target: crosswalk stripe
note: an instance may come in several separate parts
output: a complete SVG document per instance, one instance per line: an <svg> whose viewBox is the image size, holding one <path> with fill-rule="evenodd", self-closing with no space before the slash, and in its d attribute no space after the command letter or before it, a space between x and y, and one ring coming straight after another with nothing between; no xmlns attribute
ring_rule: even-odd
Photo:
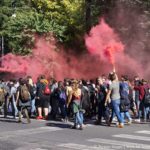
<svg viewBox="0 0 150 150"><path fill-rule="evenodd" d="M34 148L30 149L31 150L46 150L48 149L38 148L32 149Z"/></svg>
<svg viewBox="0 0 150 150"><path fill-rule="evenodd" d="M90 142L101 143L101 144L114 145L116 147L117 146L121 146L121 149L133 148L136 149L136 148L141 149L150 150L150 145L145 144L141 144L135 143L127 142L116 140L105 139L99 138L93 138L95 139L91 139L87 140Z"/></svg>
<svg viewBox="0 0 150 150"><path fill-rule="evenodd" d="M57 145L58 147L71 149L78 150L82 150L80 149L85 150L105 150L103 149L107 150L115 150L111 148L111 149L108 148L110 147L106 147L99 145L94 146L84 145L72 143L64 143L66 144L61 144Z"/></svg>
<svg viewBox="0 0 150 150"><path fill-rule="evenodd" d="M142 131L137 131L134 133L139 133L146 134L150 134L150 131L146 130L140 130Z"/></svg>
<svg viewBox="0 0 150 150"><path fill-rule="evenodd" d="M145 141L150 141L150 138L145 136L139 136L126 134L120 134L116 135L113 135L113 137L125 138L126 139L131 139Z"/></svg>
<svg viewBox="0 0 150 150"><path fill-rule="evenodd" d="M26 129L14 131L1 132L3 133L2 137L0 134L0 139L9 138L13 137L24 136L34 134L47 132L51 132L61 130L63 129L56 127L40 127L38 128Z"/></svg>

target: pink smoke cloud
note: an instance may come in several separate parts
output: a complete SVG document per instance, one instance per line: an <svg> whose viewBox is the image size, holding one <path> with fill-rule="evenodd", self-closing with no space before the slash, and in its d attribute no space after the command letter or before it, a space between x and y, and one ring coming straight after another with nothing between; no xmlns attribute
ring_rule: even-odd
<svg viewBox="0 0 150 150"><path fill-rule="evenodd" d="M89 34L85 38L86 45L89 52L89 53L98 55L99 56L101 61L105 62L105 68L107 68L110 66L107 66L113 64L112 68L115 64L115 67L117 67L117 72L119 72L121 74L132 74L132 75L136 73L140 74L142 77L143 73L142 66L136 61L129 56L129 55L124 52L126 45L123 44L120 40L118 36L115 32L104 20L105 19L101 19L99 22L99 24L92 28Z"/></svg>
<svg viewBox="0 0 150 150"><path fill-rule="evenodd" d="M58 80L62 80L67 77L72 78L82 78L89 79L97 77L102 74L108 74L112 69L112 65L116 64L115 65L119 74L131 74L133 75L138 72L142 75L142 70L140 65L133 59L128 55L124 53L125 46L120 40L118 36L112 28L103 20L101 20L98 25L92 28L89 35L85 35L85 42L89 53L82 55L75 55L64 52L66 51L62 47L60 48L56 43L55 39L51 36L51 40L47 41L42 37L36 37L35 47L32 52L32 55L28 56L17 56L10 53L3 57L3 68L0 68L0 72L10 73L18 77L24 77L28 75L31 75L35 81L39 75L44 74L48 77L54 77Z"/></svg>
<svg viewBox="0 0 150 150"><path fill-rule="evenodd" d="M63 48L58 48L55 39L48 41L44 40L46 39L42 37L36 37L36 43L31 55L27 56L20 56L14 55L10 53L4 56L3 59L3 66L4 67L0 68L0 72L10 73L12 75L18 77L24 77L28 75L32 76L35 81L39 75L44 74L49 78L50 77L54 77L58 80L62 80L67 77L72 78L94 78L100 74L101 70L99 66L98 66L93 69L93 67L96 63L100 65L99 59L95 58L98 56L91 56L87 54L82 56L74 56L73 54L69 54L64 51Z"/></svg>

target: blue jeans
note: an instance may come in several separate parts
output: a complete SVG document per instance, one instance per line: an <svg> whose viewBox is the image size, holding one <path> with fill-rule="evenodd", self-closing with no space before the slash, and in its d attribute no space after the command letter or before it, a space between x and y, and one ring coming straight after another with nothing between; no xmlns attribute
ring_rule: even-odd
<svg viewBox="0 0 150 150"><path fill-rule="evenodd" d="M82 125L83 123L83 112L80 112L80 111L76 113L75 116L75 125L79 125L77 124Z"/></svg>
<svg viewBox="0 0 150 150"><path fill-rule="evenodd" d="M35 99L32 99L31 102L31 113L32 115L35 111L36 113L35 101Z"/></svg>
<svg viewBox="0 0 150 150"><path fill-rule="evenodd" d="M140 109L141 103L139 99L136 99L135 104L136 102L137 115L138 116L136 118L140 119L141 115L141 107Z"/></svg>
<svg viewBox="0 0 150 150"><path fill-rule="evenodd" d="M12 104L14 111L13 115L14 113L14 117L16 117L18 113L18 108L17 108L15 99L13 97L12 102Z"/></svg>
<svg viewBox="0 0 150 150"><path fill-rule="evenodd" d="M144 106L144 120L149 119L150 119L149 116L150 118L150 106Z"/></svg>
<svg viewBox="0 0 150 150"><path fill-rule="evenodd" d="M119 122L119 123L123 123L123 119L120 112L120 99L116 99L118 100L111 100L112 109L112 113L110 121L110 123L115 115L116 115Z"/></svg>
<svg viewBox="0 0 150 150"><path fill-rule="evenodd" d="M121 112L121 116L123 120L124 123L125 116L130 122L131 118L130 114L127 110L127 112Z"/></svg>
<svg viewBox="0 0 150 150"><path fill-rule="evenodd" d="M12 114L15 118L16 117L18 113L18 109L16 103L16 101L14 95L13 95L11 99L10 98L10 102L8 99L6 104L7 106L7 112L12 112Z"/></svg>

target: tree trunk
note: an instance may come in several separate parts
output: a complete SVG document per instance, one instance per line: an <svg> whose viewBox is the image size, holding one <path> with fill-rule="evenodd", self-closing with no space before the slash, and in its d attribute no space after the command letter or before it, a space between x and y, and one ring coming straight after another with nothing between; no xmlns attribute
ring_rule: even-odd
<svg viewBox="0 0 150 150"><path fill-rule="evenodd" d="M92 0L86 0L86 13L85 17L86 23L86 32L88 33L91 27L91 4Z"/></svg>

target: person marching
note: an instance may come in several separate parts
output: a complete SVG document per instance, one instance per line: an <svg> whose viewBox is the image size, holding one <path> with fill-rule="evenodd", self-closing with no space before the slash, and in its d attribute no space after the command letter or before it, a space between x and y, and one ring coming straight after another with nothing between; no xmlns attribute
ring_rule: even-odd
<svg viewBox="0 0 150 150"><path fill-rule="evenodd" d="M74 126L71 128L75 129L78 129L78 127L81 131L83 128L83 113L81 103L81 88L80 90L78 82L77 80L73 80L72 86L72 90L69 102L70 104L71 100L73 104L73 108L74 118L75 116L74 121Z"/></svg>
<svg viewBox="0 0 150 150"><path fill-rule="evenodd" d="M109 98L111 99L112 113L109 123L109 125L110 125L112 121L114 116L116 115L119 123L118 126L119 128L123 128L124 126L123 119L120 112L120 84L118 80L118 78L115 72L109 74L109 78L111 81L111 85L110 83L108 91L105 102L105 106L106 106L109 100Z"/></svg>

